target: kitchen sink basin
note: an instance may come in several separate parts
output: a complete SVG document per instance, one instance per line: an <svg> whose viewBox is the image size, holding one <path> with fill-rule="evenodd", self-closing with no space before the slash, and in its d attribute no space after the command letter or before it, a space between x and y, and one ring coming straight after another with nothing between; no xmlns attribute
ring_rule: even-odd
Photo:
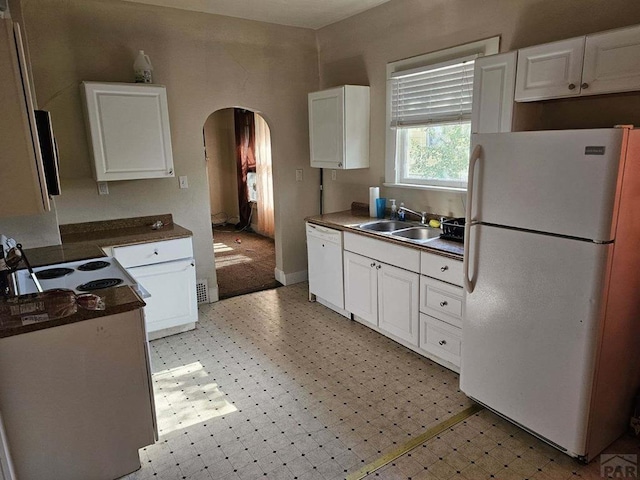
<svg viewBox="0 0 640 480"><path fill-rule="evenodd" d="M391 220L381 220L367 223L359 225L360 229L379 232L393 232L399 230L406 229L411 226L411 223L407 222Z"/></svg>
<svg viewBox="0 0 640 480"><path fill-rule="evenodd" d="M434 238L439 237L441 232L439 229L428 227L413 227L409 228L395 231L390 234L393 236L400 237L412 240L416 240L419 241L424 240L428 240Z"/></svg>

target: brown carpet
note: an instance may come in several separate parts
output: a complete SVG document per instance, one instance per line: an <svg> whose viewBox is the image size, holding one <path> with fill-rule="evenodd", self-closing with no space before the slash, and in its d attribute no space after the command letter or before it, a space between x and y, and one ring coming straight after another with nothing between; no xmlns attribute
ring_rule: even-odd
<svg viewBox="0 0 640 480"><path fill-rule="evenodd" d="M275 248L273 239L253 233L236 231L232 225L213 228L215 261L220 300L226 298L282 286L274 279L275 259Z"/></svg>

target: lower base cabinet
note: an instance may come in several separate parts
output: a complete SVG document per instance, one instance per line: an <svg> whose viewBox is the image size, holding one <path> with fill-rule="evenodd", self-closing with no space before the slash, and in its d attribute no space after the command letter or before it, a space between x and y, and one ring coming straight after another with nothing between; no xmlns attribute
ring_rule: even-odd
<svg viewBox="0 0 640 480"><path fill-rule="evenodd" d="M462 263L460 259L410 248L365 236L344 232L344 270L345 310L353 315L354 319L368 326L424 356L452 370L459 372L462 344L462 320L464 313L464 291L462 287Z"/></svg>
<svg viewBox="0 0 640 480"><path fill-rule="evenodd" d="M140 308L131 311L89 319L0 339L0 409L8 448L17 479L32 480L109 480L122 477L140 468L139 449L154 443L157 438L154 399L143 313Z"/></svg>
<svg viewBox="0 0 640 480"><path fill-rule="evenodd" d="M147 331L151 334L158 331L194 322L197 318L196 285L196 275L192 260L179 260L160 264L129 268L128 272L152 295L144 300L146 305L144 309L147 320Z"/></svg>
<svg viewBox="0 0 640 480"><path fill-rule="evenodd" d="M144 299L146 305L144 309L147 333L150 340L194 329L198 320L195 262L193 258L192 241L190 237L104 248L106 252L111 254L151 296Z"/></svg>
<svg viewBox="0 0 640 480"><path fill-rule="evenodd" d="M418 345L419 335L418 331L419 327L419 275L390 265L382 264L382 268L378 272L378 281L379 287L378 301L379 305L378 325L381 330L414 345Z"/></svg>
<svg viewBox="0 0 640 480"><path fill-rule="evenodd" d="M392 266L374 259L350 252L345 251L344 256L345 291L345 308L361 320L377 328L395 338L414 346L418 346L419 338L418 330L419 326L419 274Z"/></svg>

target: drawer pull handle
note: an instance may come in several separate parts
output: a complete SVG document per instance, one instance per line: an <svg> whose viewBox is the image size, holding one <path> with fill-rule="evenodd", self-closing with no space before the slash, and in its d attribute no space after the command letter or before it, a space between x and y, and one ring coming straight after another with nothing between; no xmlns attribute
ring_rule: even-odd
<svg viewBox="0 0 640 480"><path fill-rule="evenodd" d="M448 266L444 265L446 266L442 266L440 269L441 272L444 272L448 270Z"/></svg>
<svg viewBox="0 0 640 480"><path fill-rule="evenodd" d="M441 303L440 301L440 306L443 307L447 306L448 304L448 302L446 301L442 301Z"/></svg>
<svg viewBox="0 0 640 480"><path fill-rule="evenodd" d="M442 340L438 342L440 346L446 345L447 341L446 343L446 340Z"/></svg>

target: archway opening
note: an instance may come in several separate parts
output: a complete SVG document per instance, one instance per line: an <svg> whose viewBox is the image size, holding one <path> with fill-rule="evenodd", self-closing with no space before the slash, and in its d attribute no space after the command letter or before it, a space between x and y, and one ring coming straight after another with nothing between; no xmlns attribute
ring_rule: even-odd
<svg viewBox="0 0 640 480"><path fill-rule="evenodd" d="M270 129L262 115L250 110L237 108L226 108L212 113L205 122L203 132L209 187L216 271L220 299L227 298L281 286L275 279L275 221Z"/></svg>

